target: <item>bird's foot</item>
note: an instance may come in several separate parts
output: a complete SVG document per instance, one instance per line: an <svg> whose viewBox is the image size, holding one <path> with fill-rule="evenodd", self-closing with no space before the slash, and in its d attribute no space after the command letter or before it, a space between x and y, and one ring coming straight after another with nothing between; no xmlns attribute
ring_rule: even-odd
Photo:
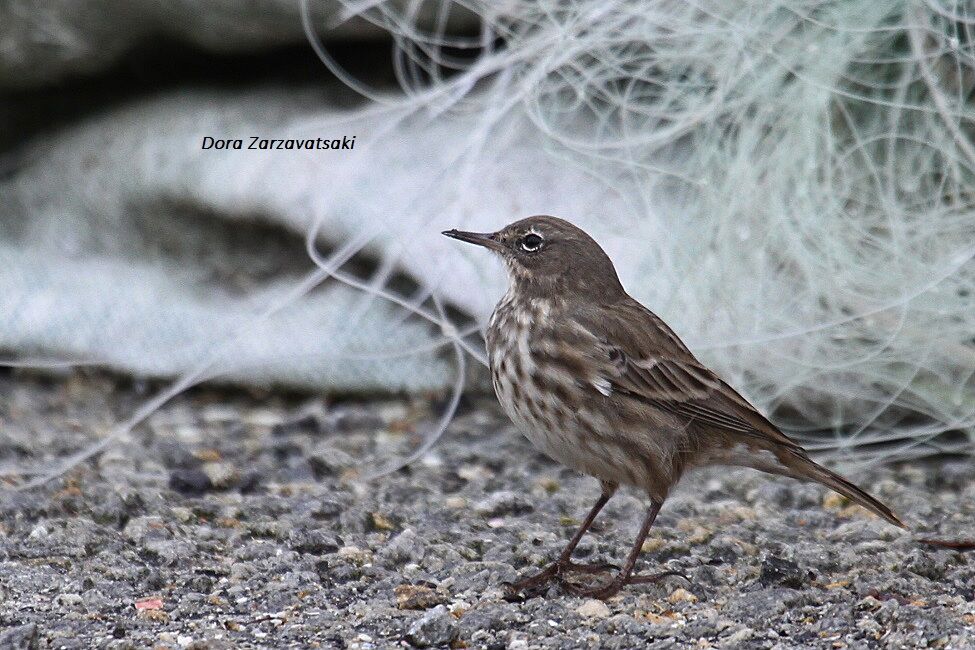
<svg viewBox="0 0 975 650"><path fill-rule="evenodd" d="M560 578L571 572L584 573L588 574L605 573L615 570L618 571L620 567L611 563L577 563L569 561L563 565L559 573Z"/></svg>
<svg viewBox="0 0 975 650"><path fill-rule="evenodd" d="M567 581L561 581L563 589L568 593L573 595L604 600L618 594L624 586L635 584L651 584L668 577L679 577L690 583L690 579L678 571L666 571L657 574L647 575L631 575L625 577L619 574L607 584L594 586L583 586Z"/></svg>
<svg viewBox="0 0 975 650"><path fill-rule="evenodd" d="M689 584L693 584L688 576L678 571L665 571L657 574L645 575L632 575L626 580L625 584L651 584L668 577L677 577L682 579Z"/></svg>
<svg viewBox="0 0 975 650"><path fill-rule="evenodd" d="M504 587L507 597L516 599L520 596L530 597L539 593L540 589L555 579L561 584L571 584L564 577L571 572L590 574L606 573L613 570L618 570L617 566L610 563L576 563L569 560L560 560L550 564L538 573L517 581L504 583Z"/></svg>
<svg viewBox="0 0 975 650"><path fill-rule="evenodd" d="M557 562L547 566L541 571L535 574L514 582L507 582L503 583L503 587L506 600L519 600L536 595L540 588L546 585L558 575L559 565Z"/></svg>

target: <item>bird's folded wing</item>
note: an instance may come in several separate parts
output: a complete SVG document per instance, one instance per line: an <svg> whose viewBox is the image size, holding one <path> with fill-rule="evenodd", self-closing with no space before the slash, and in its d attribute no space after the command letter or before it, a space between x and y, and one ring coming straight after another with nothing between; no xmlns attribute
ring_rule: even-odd
<svg viewBox="0 0 975 650"><path fill-rule="evenodd" d="M588 319L584 312L575 320L593 336L591 359L599 376L597 383L606 382L615 394L630 397L699 424L718 428L724 431L797 449L797 445L762 415L743 397L697 360L672 331L656 315L637 304L638 309L631 308L618 311L619 322L607 322L604 311L601 322Z"/></svg>

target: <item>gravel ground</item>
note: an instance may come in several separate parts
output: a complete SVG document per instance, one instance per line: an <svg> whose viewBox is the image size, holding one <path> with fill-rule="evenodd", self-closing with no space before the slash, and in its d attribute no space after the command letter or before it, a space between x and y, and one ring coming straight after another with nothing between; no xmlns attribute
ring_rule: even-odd
<svg viewBox="0 0 975 650"><path fill-rule="evenodd" d="M682 648L774 648L975 647L975 554L929 548L818 487L744 471L702 473L688 478L660 515L639 566L643 571L679 570L690 578L630 588L605 603L560 594L554 586L546 596L508 603L499 584L553 559L598 494L597 484L547 461L511 428L489 398L471 398L432 454L405 470L367 484L356 479L356 463L365 458L385 458L414 444L441 407L427 400L327 401L265 395L198 391L172 402L125 442L48 488L30 493L0 492L0 647L221 648L225 647ZM100 437L146 396L146 387L79 372L52 381L10 373L0 376L0 481L13 481L19 468L38 466ZM955 461L873 471L855 477L913 524L946 537L971 537L975 515L975 462ZM623 491L612 500L576 554L587 561L621 561L639 524L645 504L639 495Z"/></svg>

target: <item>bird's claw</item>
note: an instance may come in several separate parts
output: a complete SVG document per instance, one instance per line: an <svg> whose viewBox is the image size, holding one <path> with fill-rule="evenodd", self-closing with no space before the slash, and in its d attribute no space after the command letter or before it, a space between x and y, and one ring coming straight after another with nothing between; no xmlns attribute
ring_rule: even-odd
<svg viewBox="0 0 975 650"><path fill-rule="evenodd" d="M565 578L568 573L598 574L620 569L616 565L609 563L594 563L586 564L569 561L555 561L536 574L514 582L502 582L506 600L513 601L520 601L540 594L543 587L553 580L564 586L573 584Z"/></svg>
<svg viewBox="0 0 975 650"><path fill-rule="evenodd" d="M679 577L689 584L693 584L690 578L680 571L671 570L649 575L638 575L630 576L625 582L625 584L651 584L668 577Z"/></svg>
<svg viewBox="0 0 975 650"><path fill-rule="evenodd" d="M540 587L545 585L558 575L558 571L559 567L558 563L552 563L537 574L512 582L504 582L502 586L505 592L505 596L506 600L521 600L536 595Z"/></svg>
<svg viewBox="0 0 975 650"><path fill-rule="evenodd" d="M606 562L602 563L591 563L583 564L570 561L562 566L558 574L561 579L566 573L573 572L584 573L588 574L605 573L611 571L618 571L619 567L614 564Z"/></svg>
<svg viewBox="0 0 975 650"><path fill-rule="evenodd" d="M625 583L617 578L611 581L606 585L594 587L583 587L573 583L566 581L562 583L563 589L568 593L575 596L593 598L603 600L610 598L621 590Z"/></svg>
<svg viewBox="0 0 975 650"><path fill-rule="evenodd" d="M677 571L667 571L650 575L633 575L623 578L618 575L607 584L593 587L585 587L566 581L561 581L562 588L571 595L605 600L615 595L626 585L639 584L652 584L668 577L679 577L690 583L690 579L682 573Z"/></svg>

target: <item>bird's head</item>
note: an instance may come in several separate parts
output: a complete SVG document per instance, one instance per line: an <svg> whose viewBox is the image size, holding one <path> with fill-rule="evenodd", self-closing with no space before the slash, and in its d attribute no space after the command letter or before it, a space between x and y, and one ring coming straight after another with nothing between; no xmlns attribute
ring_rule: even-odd
<svg viewBox="0 0 975 650"><path fill-rule="evenodd" d="M505 263L511 279L526 291L550 296L568 290L583 296L611 296L623 290L611 260L595 240L582 230L565 220L550 216L533 216L514 222L494 233L478 233L455 230L443 231L446 236L485 247L498 253Z"/></svg>

